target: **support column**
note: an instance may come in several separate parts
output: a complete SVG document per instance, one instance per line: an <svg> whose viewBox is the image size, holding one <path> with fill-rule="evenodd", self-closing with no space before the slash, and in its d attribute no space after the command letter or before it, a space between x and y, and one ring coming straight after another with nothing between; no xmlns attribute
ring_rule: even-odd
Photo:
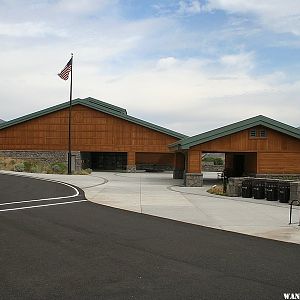
<svg viewBox="0 0 300 300"><path fill-rule="evenodd" d="M187 173L185 174L184 181L185 186L190 187L199 187L203 186L203 174L201 173L202 169L201 163L202 153L200 150L190 150L189 149L188 154Z"/></svg>
<svg viewBox="0 0 300 300"><path fill-rule="evenodd" d="M136 153L134 152L128 152L127 155L127 162L126 171L129 172L136 172Z"/></svg>
<svg viewBox="0 0 300 300"><path fill-rule="evenodd" d="M185 158L184 154L180 152L176 152L174 155L174 166L173 175L173 179L183 179L185 167Z"/></svg>

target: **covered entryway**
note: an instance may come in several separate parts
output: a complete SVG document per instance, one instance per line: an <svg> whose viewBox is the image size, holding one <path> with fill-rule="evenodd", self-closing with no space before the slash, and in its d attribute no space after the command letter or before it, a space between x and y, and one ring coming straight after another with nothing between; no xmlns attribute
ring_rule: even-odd
<svg viewBox="0 0 300 300"><path fill-rule="evenodd" d="M202 164L201 160L204 153L225 153L225 168L229 177L252 176L283 176L288 175L297 177L300 171L300 138L299 129L293 127L263 116L258 116L232 124L194 136L189 138L183 139L168 146L175 152L187 153L186 165L184 176L184 182L186 186L203 186Z"/></svg>
<svg viewBox="0 0 300 300"><path fill-rule="evenodd" d="M82 152L81 154L82 164L83 168L90 168L93 170L126 170L127 162L127 153L125 152Z"/></svg>
<svg viewBox="0 0 300 300"><path fill-rule="evenodd" d="M248 176L255 175L257 172L257 154L256 152L254 153L225 153L225 169L227 170L229 177L235 177Z"/></svg>

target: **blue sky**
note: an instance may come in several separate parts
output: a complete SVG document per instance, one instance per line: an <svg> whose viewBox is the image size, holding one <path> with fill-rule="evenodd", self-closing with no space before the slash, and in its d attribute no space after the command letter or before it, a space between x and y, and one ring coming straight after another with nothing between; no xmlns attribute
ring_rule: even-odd
<svg viewBox="0 0 300 300"><path fill-rule="evenodd" d="M68 82L63 82L56 74L64 67L72 51L74 55L74 98L93 97L126 108L129 114L189 135L195 134L260 114L265 115L294 126L300 126L300 0L271 1L253 0L175 0L171 1L129 0L26 0L0 0L0 52L1 66L0 95L1 103L0 118L7 120L63 102L68 100Z"/></svg>

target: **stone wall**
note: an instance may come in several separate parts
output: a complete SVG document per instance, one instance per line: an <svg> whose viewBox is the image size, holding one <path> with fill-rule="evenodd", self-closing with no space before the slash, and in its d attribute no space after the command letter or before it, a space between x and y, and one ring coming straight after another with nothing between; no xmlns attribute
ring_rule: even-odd
<svg viewBox="0 0 300 300"><path fill-rule="evenodd" d="M299 181L297 182L291 182L290 185L290 201L296 200L300 201L300 183Z"/></svg>
<svg viewBox="0 0 300 300"><path fill-rule="evenodd" d="M82 168L82 164L81 155L80 151L72 151L71 153L75 160L75 170L73 169L73 165L72 167L72 171L80 171Z"/></svg>
<svg viewBox="0 0 300 300"><path fill-rule="evenodd" d="M184 176L184 185L187 187L202 187L203 185L203 174L201 173L186 173Z"/></svg>
<svg viewBox="0 0 300 300"><path fill-rule="evenodd" d="M228 179L227 190L227 195L231 197L238 197L242 195L242 181L248 178L242 177L231 177Z"/></svg>
<svg viewBox="0 0 300 300"><path fill-rule="evenodd" d="M126 168L126 172L131 173L135 173L137 169L136 166L137 165L127 165Z"/></svg>
<svg viewBox="0 0 300 300"><path fill-rule="evenodd" d="M59 162L66 163L67 163L67 152L65 151L35 151L29 150L31 151L19 150L21 151L13 150L1 150L0 153L0 157L16 159L27 160L34 160L50 164ZM75 159L75 167L74 164L72 165L74 166L76 171L82 170L81 169L81 159L80 152L78 151L72 151L73 162Z"/></svg>
<svg viewBox="0 0 300 300"><path fill-rule="evenodd" d="M262 178L278 179L287 180L291 180L300 181L300 174L256 174L255 177Z"/></svg>
<svg viewBox="0 0 300 300"><path fill-rule="evenodd" d="M203 161L202 163L202 171L211 172L223 172L224 170L224 165L219 165L207 164L203 164Z"/></svg>

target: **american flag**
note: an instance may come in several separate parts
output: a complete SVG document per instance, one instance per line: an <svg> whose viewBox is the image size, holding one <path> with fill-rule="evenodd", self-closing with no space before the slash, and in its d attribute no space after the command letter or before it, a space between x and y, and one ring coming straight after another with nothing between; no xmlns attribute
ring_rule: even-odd
<svg viewBox="0 0 300 300"><path fill-rule="evenodd" d="M74 58L71 58L67 64L62 70L59 74L57 74L61 79L66 80L69 78L69 73L71 72L72 68L72 59Z"/></svg>

